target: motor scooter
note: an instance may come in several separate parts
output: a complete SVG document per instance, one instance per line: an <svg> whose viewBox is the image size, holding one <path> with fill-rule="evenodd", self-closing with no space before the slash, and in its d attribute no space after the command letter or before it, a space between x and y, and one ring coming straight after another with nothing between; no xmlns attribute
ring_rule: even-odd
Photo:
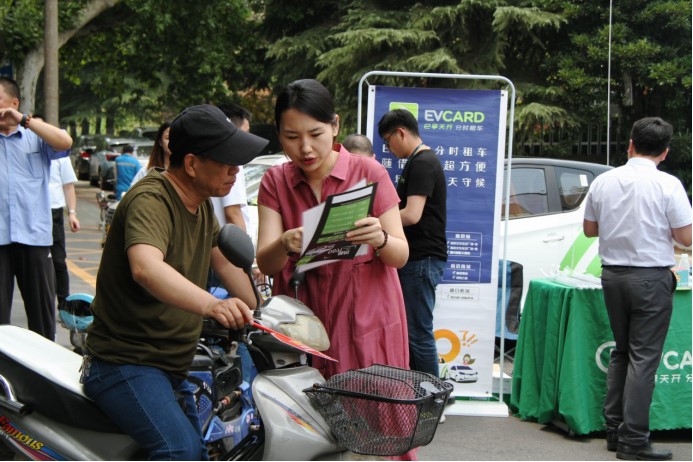
<svg viewBox="0 0 693 462"><path fill-rule="evenodd" d="M231 331L212 320L205 320L199 347L190 369L189 380L198 387L196 397L205 440L212 460L343 460L362 458L357 454L398 455L431 441L452 386L430 375L377 365L367 369L339 374L326 381L319 371L309 366L305 350L319 354L329 348L329 340L323 325L307 306L289 296L273 296L256 309L253 325L238 331ZM137 460L147 457L134 440L117 428L85 394L79 381L81 356L28 330L4 324L0 329L0 438L17 456L30 460ZM252 283L253 246L247 235L234 225L225 225L219 236L219 248L231 262L245 271ZM238 348L241 343L246 346L252 358L252 364L243 366Z"/></svg>
<svg viewBox="0 0 693 462"><path fill-rule="evenodd" d="M105 246L105 242L110 226L113 217L119 201L116 197L115 193L106 194L105 190L96 193L96 200L100 210L100 219L98 225L98 229L102 231L101 247ZM108 181L112 186L115 180L108 180Z"/></svg>

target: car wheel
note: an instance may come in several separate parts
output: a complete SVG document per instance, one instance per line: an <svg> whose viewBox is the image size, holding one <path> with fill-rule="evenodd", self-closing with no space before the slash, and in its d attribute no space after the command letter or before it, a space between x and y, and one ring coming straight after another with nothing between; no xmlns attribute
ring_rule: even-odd
<svg viewBox="0 0 693 462"><path fill-rule="evenodd" d="M90 177L89 181L91 186L95 186L97 187L100 185L99 180L100 182L100 178L98 177Z"/></svg>

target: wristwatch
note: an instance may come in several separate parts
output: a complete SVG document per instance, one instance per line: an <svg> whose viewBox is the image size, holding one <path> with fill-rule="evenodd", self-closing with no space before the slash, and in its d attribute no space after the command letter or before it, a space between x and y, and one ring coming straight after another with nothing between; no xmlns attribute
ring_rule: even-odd
<svg viewBox="0 0 693 462"><path fill-rule="evenodd" d="M69 209L68 211L68 215L76 215L76 210L72 209Z"/></svg>

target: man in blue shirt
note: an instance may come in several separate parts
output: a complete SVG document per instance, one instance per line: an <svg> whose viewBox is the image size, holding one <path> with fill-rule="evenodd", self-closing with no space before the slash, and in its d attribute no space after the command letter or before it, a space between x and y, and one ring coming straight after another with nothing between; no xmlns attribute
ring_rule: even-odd
<svg viewBox="0 0 693 462"><path fill-rule="evenodd" d="M122 147L121 155L116 158L115 163L116 189L116 197L119 201L122 197L122 196L129 188L133 179L141 168L141 165L137 159L132 155L134 151L133 146L128 144Z"/></svg>
<svg viewBox="0 0 693 462"><path fill-rule="evenodd" d="M24 301L29 329L38 333L51 340L55 340L55 277L50 250L52 243L52 218L49 195L50 166L53 159L66 156L73 140L67 132L44 121L19 112L20 94L17 83L9 78L0 76L0 324L10 324L10 319L15 277Z"/></svg>

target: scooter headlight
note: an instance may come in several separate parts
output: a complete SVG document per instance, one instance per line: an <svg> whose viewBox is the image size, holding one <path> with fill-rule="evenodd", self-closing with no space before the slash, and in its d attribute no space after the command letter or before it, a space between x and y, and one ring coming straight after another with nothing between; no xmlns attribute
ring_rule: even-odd
<svg viewBox="0 0 693 462"><path fill-rule="evenodd" d="M330 342L326 331L321 321L316 316L302 315L297 315L294 323L283 323L279 325L277 330L281 333L307 345L318 351L325 351L330 347Z"/></svg>

